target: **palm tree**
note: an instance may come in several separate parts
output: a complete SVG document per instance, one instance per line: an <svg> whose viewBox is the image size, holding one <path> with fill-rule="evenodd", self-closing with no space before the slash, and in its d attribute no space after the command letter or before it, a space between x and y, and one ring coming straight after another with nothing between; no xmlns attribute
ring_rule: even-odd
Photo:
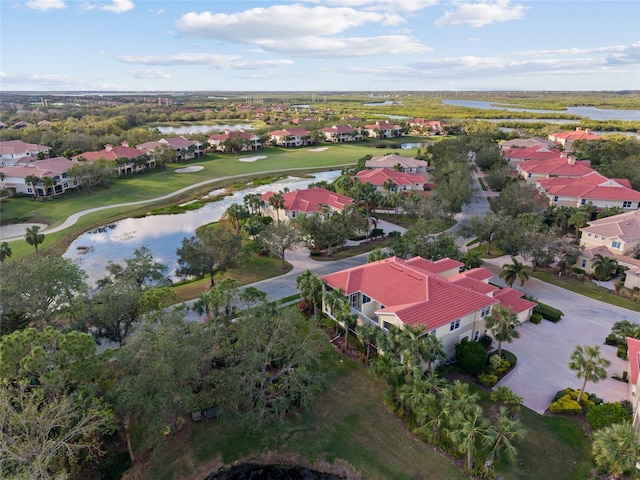
<svg viewBox="0 0 640 480"><path fill-rule="evenodd" d="M523 286L529 278L530 267L518 261L515 257L511 257L512 263L503 265L502 270L499 275L505 282L511 288L516 280L516 279L520 279L520 286Z"/></svg>
<svg viewBox="0 0 640 480"><path fill-rule="evenodd" d="M229 206L225 212L224 216L233 222L237 236L240 234L241 221L249 217L249 213L247 209L244 205L234 203Z"/></svg>
<svg viewBox="0 0 640 480"><path fill-rule="evenodd" d="M26 228L25 238L26 242L30 245L34 246L37 258L39 256L38 245L42 244L44 240L44 234L39 233L40 227L36 225Z"/></svg>
<svg viewBox="0 0 640 480"><path fill-rule="evenodd" d="M512 413L520 408L523 401L523 397L519 396L509 388L503 385L502 385L495 388L491 394L490 398L492 402L499 404L503 407L507 408L507 413Z"/></svg>
<svg viewBox="0 0 640 480"><path fill-rule="evenodd" d="M513 443L514 440L523 440L525 435L525 430L519 421L510 418L506 407L500 407L497 424L492 426L489 430L488 434L485 438L486 445L489 449L489 462L493 463L494 460L499 460L503 453L510 462L515 462L517 454L517 449Z"/></svg>
<svg viewBox="0 0 640 480"><path fill-rule="evenodd" d="M599 282L603 280L607 280L613 276L617 270L618 266L618 262L614 259L604 256L599 253L594 255L594 258L592 262L592 270L595 277Z"/></svg>
<svg viewBox="0 0 640 480"><path fill-rule="evenodd" d="M285 202L283 193L279 192L280 193L275 193L269 198L268 202L271 207L275 210L277 224L280 220L279 210L284 208L284 202Z"/></svg>
<svg viewBox="0 0 640 480"><path fill-rule="evenodd" d="M12 251L8 243L9 242L4 241L0 243L0 264L4 264L5 259L9 258L12 254Z"/></svg>
<svg viewBox="0 0 640 480"><path fill-rule="evenodd" d="M369 253L367 257L367 263L371 263L382 260L390 257L389 253L388 253L384 251L380 248L376 248L376 249Z"/></svg>
<svg viewBox="0 0 640 480"><path fill-rule="evenodd" d="M336 315L341 303L345 302L344 301L344 292L342 288L334 289L324 292L324 302L329 314L336 319ZM337 337L339 324L336 320L336 335Z"/></svg>
<svg viewBox="0 0 640 480"><path fill-rule="evenodd" d="M466 453L467 458L466 461L467 471L470 472L473 466L473 456L477 449L479 443L486 443L490 433L491 424L484 415L482 409L479 405L474 405L467 414L459 412L456 415L455 424L449 435L456 445L459 453Z"/></svg>
<svg viewBox="0 0 640 480"><path fill-rule="evenodd" d="M422 337L423 343L421 346L422 359L427 362L427 366L426 371L431 372L432 370L432 366L435 362L444 360L447 355L443 345L442 341L433 334L429 334Z"/></svg>
<svg viewBox="0 0 640 480"><path fill-rule="evenodd" d="M496 305L492 310L491 315L485 317L485 327L491 331L491 333L498 342L498 357L502 359L502 342L511 343L512 340L520 337L519 333L516 329L521 323L518 319L517 315L511 310L500 305Z"/></svg>
<svg viewBox="0 0 640 480"><path fill-rule="evenodd" d="M397 188L396 184L393 180L389 178L390 179L385 180L383 184L383 188L387 191L387 194L390 195Z"/></svg>
<svg viewBox="0 0 640 480"><path fill-rule="evenodd" d="M598 430L593 433L592 453L595 461L599 468L603 469L614 478L618 478L624 474L633 475L636 471L636 465L640 458L640 444L637 439L633 425L628 422L624 422L611 425Z"/></svg>
<svg viewBox="0 0 640 480"><path fill-rule="evenodd" d="M348 347L348 342L349 330L357 324L358 315L351 312L351 307L348 302L342 302L339 307L335 314L336 320L338 323L342 323L345 330L345 341L344 345L345 351Z"/></svg>
<svg viewBox="0 0 640 480"><path fill-rule="evenodd" d="M588 381L595 383L599 382L607 377L606 367L610 365L610 361L600 356L600 346L585 346L577 345L571 356L571 360L568 367L576 372L576 377L585 379L576 401L580 403L583 394Z"/></svg>
<svg viewBox="0 0 640 480"><path fill-rule="evenodd" d="M364 323L356 326L355 333L362 343L366 348L366 359L367 363L369 362L371 350L371 347L374 346L379 334L380 334L380 329L374 325L369 323Z"/></svg>
<svg viewBox="0 0 640 480"><path fill-rule="evenodd" d="M39 181L39 179L36 175L32 174L25 176L24 180L27 185L31 185L33 193L33 199L35 200L37 196L36 186Z"/></svg>
<svg viewBox="0 0 640 480"><path fill-rule="evenodd" d="M622 321L615 322L612 328L612 333L617 336L624 340L628 337L636 339L640 339L640 325L636 323L625 320L620 320Z"/></svg>
<svg viewBox="0 0 640 480"><path fill-rule="evenodd" d="M322 280L314 273L308 270L307 270L297 277L296 282L296 286L308 303L313 306L313 314L317 315L317 306L322 296L323 286Z"/></svg>
<svg viewBox="0 0 640 480"><path fill-rule="evenodd" d="M56 182L53 178L46 176L45 175L42 179L42 183L44 188L45 194L45 196L49 196L49 191L51 191L51 196L54 193L53 188L56 184Z"/></svg>
<svg viewBox="0 0 640 480"><path fill-rule="evenodd" d="M397 219L399 211L399 207L403 204L404 200L404 196L401 192L397 191L393 191L388 195L387 199L388 205L394 208L394 215Z"/></svg>

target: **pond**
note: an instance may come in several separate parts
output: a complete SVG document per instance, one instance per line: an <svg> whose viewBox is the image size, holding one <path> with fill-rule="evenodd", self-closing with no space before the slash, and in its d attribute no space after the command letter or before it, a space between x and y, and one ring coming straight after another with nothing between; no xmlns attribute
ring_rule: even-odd
<svg viewBox="0 0 640 480"><path fill-rule="evenodd" d="M211 474L204 479L207 480L341 480L342 477L326 473L319 472L305 468L283 465L261 465L248 464L235 466L227 471Z"/></svg>
<svg viewBox="0 0 640 480"><path fill-rule="evenodd" d="M289 177L270 184L235 192L219 201L204 204L200 209L173 215L159 215L136 218L129 218L88 231L73 241L63 256L73 260L88 274L90 284L105 276L105 267L109 261L119 262L126 258L131 258L135 250L146 245L153 254L154 259L168 266L170 278L174 280L177 267L176 249L180 247L183 238L192 236L199 226L219 220L230 205L234 203L242 203L245 196L250 193L262 194L270 190L279 191L287 188L291 191L306 188L308 184L322 180L333 181L340 175L340 171L318 172L311 178ZM223 193L224 189L209 192L209 197Z"/></svg>
<svg viewBox="0 0 640 480"><path fill-rule="evenodd" d="M612 120L635 121L640 121L640 110L604 109L599 109L595 107L569 107L565 110L559 111L539 109L504 107L489 101L457 100L452 100L446 99L441 101L448 105L491 110L504 110L518 112L551 113L560 113L577 115L599 121Z"/></svg>
<svg viewBox="0 0 640 480"><path fill-rule="evenodd" d="M253 128L253 125L249 123L243 123L239 124L208 124L206 125L200 124L177 126L151 126L151 128L155 128L160 131L164 135L176 135L193 134L208 133L223 132L227 130L231 131L244 130L249 130Z"/></svg>

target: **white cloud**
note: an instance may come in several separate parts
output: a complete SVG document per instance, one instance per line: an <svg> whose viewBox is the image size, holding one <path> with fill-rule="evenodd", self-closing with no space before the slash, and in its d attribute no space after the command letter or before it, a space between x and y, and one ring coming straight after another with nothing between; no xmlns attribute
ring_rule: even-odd
<svg viewBox="0 0 640 480"><path fill-rule="evenodd" d="M154 65L172 66L179 65L206 65L221 69L263 69L276 68L291 65L295 62L286 59L276 60L268 60L250 61L244 60L239 56L231 55L200 53L181 53L179 54L173 54L154 56L133 56L125 55L117 57L120 61L131 64Z"/></svg>
<svg viewBox="0 0 640 480"><path fill-rule="evenodd" d="M399 16L392 13L365 11L360 11L350 8L329 8L322 6L308 7L298 4L277 5L266 8L255 8L232 14L219 14L190 12L182 16L176 23L178 30L184 34L214 38L230 42L253 45L267 51L297 55L336 57L374 55L381 53L418 53L428 51L427 47L417 40L405 35L388 35L376 37L342 37L336 36L350 29L360 27L369 23L376 23L385 26L396 25L405 21Z"/></svg>
<svg viewBox="0 0 640 480"><path fill-rule="evenodd" d="M421 10L436 5L439 0L314 0L314 3L320 3L324 5L332 5L346 7L360 7L372 10L405 11L411 12Z"/></svg>
<svg viewBox="0 0 640 480"><path fill-rule="evenodd" d="M515 4L511 5L510 0L503 0L489 1L491 0L474 3L458 3L456 10L446 12L444 16L435 21L435 26L469 26L475 28L483 27L492 23L523 19L525 12L529 7Z"/></svg>
<svg viewBox="0 0 640 480"><path fill-rule="evenodd" d="M161 15L166 12L164 8L159 8L161 9L155 10L148 9L147 12L153 15Z"/></svg>
<svg viewBox="0 0 640 480"><path fill-rule="evenodd" d="M30 0L26 2L26 6L31 9L36 10L62 9L67 8L63 0Z"/></svg>
<svg viewBox="0 0 640 480"><path fill-rule="evenodd" d="M135 7L134 3L130 0L111 0L112 4L98 7L100 10L113 12L114 13L123 13L131 10Z"/></svg>
<svg viewBox="0 0 640 480"><path fill-rule="evenodd" d="M145 70L131 71L127 71L127 73L137 78L142 79L168 79L173 77L170 74L165 72L160 69L147 69Z"/></svg>
<svg viewBox="0 0 640 480"><path fill-rule="evenodd" d="M5 72L1 71L0 72L0 78L6 77L8 76Z"/></svg>

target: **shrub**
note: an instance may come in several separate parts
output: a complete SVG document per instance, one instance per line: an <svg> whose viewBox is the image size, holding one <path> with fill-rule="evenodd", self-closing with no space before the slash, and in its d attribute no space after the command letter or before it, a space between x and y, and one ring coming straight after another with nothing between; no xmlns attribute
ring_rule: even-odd
<svg viewBox="0 0 640 480"><path fill-rule="evenodd" d="M540 324L543 318L541 314L539 313L533 313L531 316L530 321L535 324Z"/></svg>
<svg viewBox="0 0 640 480"><path fill-rule="evenodd" d="M585 270L582 269L577 267L574 267L570 270L574 273L578 275L584 275L586 274Z"/></svg>
<svg viewBox="0 0 640 480"><path fill-rule="evenodd" d="M628 353L627 346L625 345L618 345L617 350L617 357L622 359L625 360L627 359L627 351Z"/></svg>
<svg viewBox="0 0 640 480"><path fill-rule="evenodd" d="M554 323L560 321L564 313L558 309L555 308L540 302L537 302L537 306L535 308L535 312L540 314L544 319L554 322Z"/></svg>
<svg viewBox="0 0 640 480"><path fill-rule="evenodd" d="M487 387L492 387L497 383L498 379L499 378L495 375L491 374L482 374L478 377L480 381L480 382Z"/></svg>
<svg viewBox="0 0 640 480"><path fill-rule="evenodd" d="M586 416L588 422L594 430L602 428L616 423L620 423L624 421L631 421L631 416L628 412L618 401L614 403L603 403L599 405L596 405L589 409Z"/></svg>
<svg viewBox="0 0 640 480"><path fill-rule="evenodd" d="M517 357L511 352L503 349L502 351L502 355L505 360L509 363L511 367L515 367L517 363Z"/></svg>
<svg viewBox="0 0 640 480"><path fill-rule="evenodd" d="M482 371L485 367L488 355L484 347L477 342L464 339L455 346L456 351L457 363L460 368L464 373L471 374L476 374Z"/></svg>
<svg viewBox="0 0 640 480"><path fill-rule="evenodd" d="M575 399L571 398L569 394L563 396L559 399L555 401L550 404L550 410L555 413L561 413L578 414L582 412L582 408Z"/></svg>
<svg viewBox="0 0 640 480"><path fill-rule="evenodd" d="M605 340L605 344L611 346L615 346L619 345L620 341L620 340L617 335L616 335L612 333L607 336Z"/></svg>
<svg viewBox="0 0 640 480"><path fill-rule="evenodd" d="M493 341L492 337L486 334L484 334L479 338L478 343L484 347L485 349L490 347L492 345Z"/></svg>

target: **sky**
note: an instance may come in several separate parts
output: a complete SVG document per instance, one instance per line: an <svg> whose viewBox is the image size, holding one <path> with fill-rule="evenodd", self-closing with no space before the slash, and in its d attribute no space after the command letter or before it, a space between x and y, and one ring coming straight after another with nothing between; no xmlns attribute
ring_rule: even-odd
<svg viewBox="0 0 640 480"><path fill-rule="evenodd" d="M341 91L640 90L640 0L590 0L309 0L291 1L197 0L0 0L0 91Z"/></svg>

